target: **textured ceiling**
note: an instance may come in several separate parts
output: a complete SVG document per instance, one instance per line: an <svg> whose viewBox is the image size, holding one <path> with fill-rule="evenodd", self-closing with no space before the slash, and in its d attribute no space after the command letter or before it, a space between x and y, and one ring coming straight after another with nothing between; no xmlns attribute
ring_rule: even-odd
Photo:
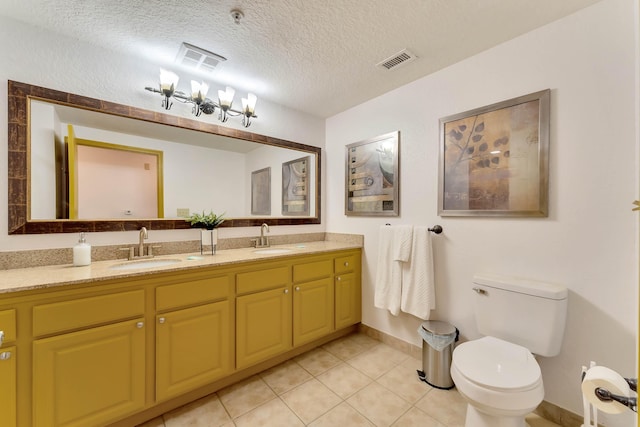
<svg viewBox="0 0 640 427"><path fill-rule="evenodd" d="M188 2L159 0L1 0L0 14L8 17L117 51L138 56L160 66L170 67L182 42L187 42L228 58L208 80L213 84L230 85L242 92L253 91L260 98L321 117L328 117L522 34L572 13L600 0L240 0L192 0ZM375 65L405 48L418 56L417 60L390 71ZM231 9L240 9L245 15L238 26L230 16Z"/></svg>

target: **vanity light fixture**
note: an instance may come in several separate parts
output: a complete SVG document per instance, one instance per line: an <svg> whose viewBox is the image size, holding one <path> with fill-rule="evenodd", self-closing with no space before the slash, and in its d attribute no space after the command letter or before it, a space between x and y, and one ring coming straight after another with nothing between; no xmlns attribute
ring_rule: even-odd
<svg viewBox="0 0 640 427"><path fill-rule="evenodd" d="M255 114L255 105L258 98L250 92L246 98L242 98L242 110L237 110L232 108L235 91L233 88L227 86L225 90L218 90L218 98L217 103L206 97L209 89L209 85L203 82L191 81L191 95L175 90L179 79L178 75L170 71L160 69L160 89L152 87L144 87L148 91L161 94L163 96L162 107L167 110L171 109L173 104L172 99L184 103L193 104L192 111L196 117L200 117L202 113L209 115L214 113L216 109L219 109L218 119L222 122L227 122L229 117L242 116L242 123L245 128L251 126L251 118L258 118Z"/></svg>

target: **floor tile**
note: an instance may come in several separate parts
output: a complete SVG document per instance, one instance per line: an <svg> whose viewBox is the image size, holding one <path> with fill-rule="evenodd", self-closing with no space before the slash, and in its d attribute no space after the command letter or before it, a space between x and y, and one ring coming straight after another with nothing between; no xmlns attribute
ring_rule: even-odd
<svg viewBox="0 0 640 427"><path fill-rule="evenodd" d="M325 346L321 347L343 361L348 360L367 350L371 346L363 345L351 336L347 336L324 345Z"/></svg>
<svg viewBox="0 0 640 427"><path fill-rule="evenodd" d="M466 409L467 403L455 389L449 390L443 390L432 388L426 395L414 405L436 420L448 427L464 426L466 414Z"/></svg>
<svg viewBox="0 0 640 427"><path fill-rule="evenodd" d="M232 426L233 424L229 416L223 407L217 395L213 394L189 404L167 413L163 415L165 427L181 427L185 426L196 427L213 427Z"/></svg>
<svg viewBox="0 0 640 427"><path fill-rule="evenodd" d="M414 404L433 388L419 379L415 367L415 359L410 358L394 368L376 380L380 384L397 394L410 403Z"/></svg>
<svg viewBox="0 0 640 427"><path fill-rule="evenodd" d="M310 424L308 425L311 427L333 427L337 426L352 427L373 427L374 425L361 414L347 403L343 402Z"/></svg>
<svg viewBox="0 0 640 427"><path fill-rule="evenodd" d="M372 379L362 373L346 363L341 363L341 364L323 373L316 378L318 379L341 398L346 399L364 387L372 382Z"/></svg>
<svg viewBox="0 0 640 427"><path fill-rule="evenodd" d="M257 426L266 427L291 427L304 426L304 423L279 399L272 399L272 400L235 419L235 427L253 427Z"/></svg>
<svg viewBox="0 0 640 427"><path fill-rule="evenodd" d="M260 374L261 377L270 388L278 395L280 395L296 387L312 378L312 375L297 363L290 360L265 371Z"/></svg>
<svg viewBox="0 0 640 427"><path fill-rule="evenodd" d="M413 406L394 423L391 427L448 427L434 419L419 409Z"/></svg>
<svg viewBox="0 0 640 427"><path fill-rule="evenodd" d="M282 395L281 398L290 409L306 424L311 422L341 403L342 400L317 379L311 379L311 380Z"/></svg>
<svg viewBox="0 0 640 427"><path fill-rule="evenodd" d="M376 379L383 375L397 365L409 357L409 356L384 344L379 344L354 357L346 362L352 366L365 374L371 378Z"/></svg>
<svg viewBox="0 0 640 427"><path fill-rule="evenodd" d="M341 360L322 348L317 348L295 358L295 361L312 375L316 376L341 363Z"/></svg>
<svg viewBox="0 0 640 427"><path fill-rule="evenodd" d="M410 404L392 392L377 383L373 382L348 399L347 402L378 427L385 427L391 425L410 408Z"/></svg>
<svg viewBox="0 0 640 427"><path fill-rule="evenodd" d="M295 427L308 425L315 427L369 427L373 426L414 427L464 427L467 404L456 390L440 390L418 380L416 370L422 369L422 360L410 356L368 336L356 333L331 342L213 394L147 422L137 427ZM529 414L526 419L531 427L561 427L534 414Z"/></svg>
<svg viewBox="0 0 640 427"><path fill-rule="evenodd" d="M219 391L218 395L222 403L227 411L234 419L275 398L275 394L259 376L255 376Z"/></svg>

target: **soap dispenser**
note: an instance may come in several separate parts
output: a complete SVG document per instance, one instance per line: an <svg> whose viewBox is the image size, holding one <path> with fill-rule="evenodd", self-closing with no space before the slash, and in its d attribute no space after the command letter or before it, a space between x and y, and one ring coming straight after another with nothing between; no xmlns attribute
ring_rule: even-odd
<svg viewBox="0 0 640 427"><path fill-rule="evenodd" d="M73 248L73 266L85 266L91 264L91 244L86 243L85 234L86 233L82 232L79 239L78 243Z"/></svg>

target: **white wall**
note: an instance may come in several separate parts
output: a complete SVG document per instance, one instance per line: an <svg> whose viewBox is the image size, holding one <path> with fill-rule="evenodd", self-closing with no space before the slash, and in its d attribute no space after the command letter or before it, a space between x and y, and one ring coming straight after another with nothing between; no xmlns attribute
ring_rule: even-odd
<svg viewBox="0 0 640 427"><path fill-rule="evenodd" d="M160 111L161 96L144 91L144 87L157 84L159 65L149 62L142 57L134 58L87 44L83 41L60 36L0 16L0 132L0 164L7 165L7 80L13 80L156 111ZM256 133L315 146L323 147L325 138L324 120L271 103L259 98L256 109L259 118L254 120L249 130ZM47 248L72 247L77 241L77 234L7 236L7 174L0 172L0 250L43 249ZM130 243L137 241L137 231L114 233L89 233L87 237L89 242L95 245ZM150 242L196 239L193 230L176 231L172 230L151 230L149 237ZM286 234L324 231L324 224L319 225L271 227L271 234ZM224 228L219 231L220 238L245 236L254 236L259 232L258 227L242 228ZM169 113L186 117L191 115L190 109L182 105L175 105ZM244 129L239 121L229 120L226 126ZM188 76L182 75L180 84L188 82ZM199 119L217 121L213 116Z"/></svg>
<svg viewBox="0 0 640 427"><path fill-rule="evenodd" d="M605 0L585 10L482 53L328 119L327 124L327 231L365 234L365 251L363 279L363 323L417 345L422 345L416 331L422 321L409 315L393 316L373 306L373 286L379 227L387 222L394 224L443 225L444 233L434 238L437 306L431 318L449 321L460 329L463 339L477 339L471 304L471 278L475 272L493 272L564 284L570 289L567 330L560 356L541 360L547 401L581 415L580 367L594 360L632 378L636 373L637 284L637 235L638 213L631 212L631 202L637 198L637 109L636 65L638 45L634 42L638 0ZM438 217L437 212L438 178L438 118L545 89L551 88L550 209L549 218L488 218ZM399 218L351 217L344 216L344 145L396 130L401 132L400 164L401 214ZM630 413L607 419L610 426L630 426L636 418Z"/></svg>

